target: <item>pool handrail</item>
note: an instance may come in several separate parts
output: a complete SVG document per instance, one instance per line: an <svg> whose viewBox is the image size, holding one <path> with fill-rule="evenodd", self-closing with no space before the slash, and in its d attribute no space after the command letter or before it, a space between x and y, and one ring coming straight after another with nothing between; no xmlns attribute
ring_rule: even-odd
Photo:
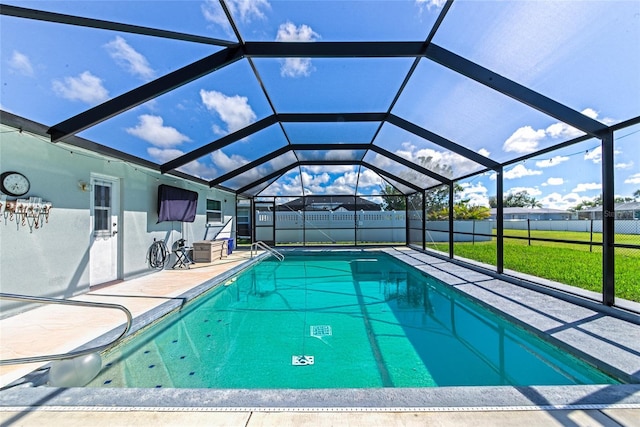
<svg viewBox="0 0 640 427"><path fill-rule="evenodd" d="M105 350L115 345L125 336L132 326L133 318L131 312L125 307L118 304L71 300L43 297L30 296L7 293L0 293L0 299L6 299L15 301L30 302L34 302L46 304L52 304L71 305L89 307L113 309L118 309L124 312L127 318L125 329L120 334L120 335L106 344L85 349L59 354L35 356L0 360L0 366L18 364L22 364L40 362L45 362L57 360L69 359Z"/></svg>
<svg viewBox="0 0 640 427"><path fill-rule="evenodd" d="M262 241L257 241L251 244L251 255L252 259L253 257L254 250L257 254L258 247L261 248L266 251L272 255L277 259L280 261L284 261L284 256L282 253L271 247Z"/></svg>

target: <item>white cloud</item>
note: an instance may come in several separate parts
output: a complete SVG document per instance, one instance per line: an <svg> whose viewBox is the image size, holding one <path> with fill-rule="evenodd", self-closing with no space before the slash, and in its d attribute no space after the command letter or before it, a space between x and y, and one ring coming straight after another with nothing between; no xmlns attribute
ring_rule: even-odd
<svg viewBox="0 0 640 427"><path fill-rule="evenodd" d="M291 22L286 22L279 27L275 41L292 42L312 42L320 38L320 35L314 31L309 26L304 24L297 26ZM281 70L281 76L286 77L294 77L309 76L314 69L310 59L308 58L285 58Z"/></svg>
<svg viewBox="0 0 640 427"><path fill-rule="evenodd" d="M605 117L601 119L598 118L599 114L599 113L591 108L585 108L581 113L586 116L595 120L598 120L607 125L611 125L617 122L613 119Z"/></svg>
<svg viewBox="0 0 640 427"><path fill-rule="evenodd" d="M592 163L600 163L602 159L602 155L601 146L598 146L593 149L585 153L584 158L586 160L590 160L594 162Z"/></svg>
<svg viewBox="0 0 640 427"><path fill-rule="evenodd" d="M433 8L439 9L443 7L446 2L446 0L416 0L416 3L421 10L425 8L429 10Z"/></svg>
<svg viewBox="0 0 640 427"><path fill-rule="evenodd" d="M358 188L366 188L375 187L379 186L382 182L382 178L376 173L366 168L360 175L358 184Z"/></svg>
<svg viewBox="0 0 640 427"><path fill-rule="evenodd" d="M489 207L488 189L481 183L474 184L466 183L462 183L460 184L463 188L462 192L459 195L460 199L469 200L469 205L474 206L484 206Z"/></svg>
<svg viewBox="0 0 640 427"><path fill-rule="evenodd" d="M115 39L104 45L110 55L116 62L120 66L130 73L144 80L152 80L155 76L155 72L150 66L146 58L129 45L124 38L117 35Z"/></svg>
<svg viewBox="0 0 640 427"><path fill-rule="evenodd" d="M230 12L235 19L239 18L242 23L249 23L254 19L265 19L265 10L270 9L270 3L266 0L226 0L226 4ZM207 21L224 28L227 33L231 35L233 34L230 24L218 0L206 0L201 6L202 14Z"/></svg>
<svg viewBox="0 0 640 427"><path fill-rule="evenodd" d="M300 174L289 174L282 179L269 186L268 194L288 195L295 194L299 194L301 189L301 180L304 185L304 190L307 195L316 194L353 194L356 188L356 186L361 189L366 188L379 187L382 181L379 175L370 170L365 170L360 174L352 167L345 171L343 171L341 175L336 177L334 170L328 172L326 166L322 172L315 172L306 167Z"/></svg>
<svg viewBox="0 0 640 427"><path fill-rule="evenodd" d="M312 64L310 58L286 58L283 62L281 69L281 77L306 77L310 75L315 69Z"/></svg>
<svg viewBox="0 0 640 427"><path fill-rule="evenodd" d="M459 185L463 188L463 194L480 193L487 193L487 188L481 183L473 184L464 182Z"/></svg>
<svg viewBox="0 0 640 427"><path fill-rule="evenodd" d="M507 152L513 152L525 154L533 152L537 150L540 142L546 138L551 138L555 139L562 138L566 140L581 136L583 132L565 123L557 122L544 129L535 130L530 126L524 126L518 129L507 139L503 145L503 150ZM581 113L595 120L598 116L597 112L590 108L586 108ZM607 118L600 120L606 124L612 124L614 120Z"/></svg>
<svg viewBox="0 0 640 427"><path fill-rule="evenodd" d="M504 143L503 146L504 151L508 152L525 153L529 153L536 150L540 141L545 138L546 134L544 130L535 130L530 126L524 126L515 131Z"/></svg>
<svg viewBox="0 0 640 427"><path fill-rule="evenodd" d="M17 51L13 51L11 58L9 60L9 66L15 71L23 75L31 77L34 76L34 72L33 67L28 56L22 53Z"/></svg>
<svg viewBox="0 0 640 427"><path fill-rule="evenodd" d="M345 173L353 170L355 166L341 165L311 165L303 167L305 170L315 174L320 174L325 172L327 173L334 174Z"/></svg>
<svg viewBox="0 0 640 427"><path fill-rule="evenodd" d="M560 177L559 178L549 177L546 182L541 185L545 186L549 186L547 185L555 186L564 184L564 179Z"/></svg>
<svg viewBox="0 0 640 427"><path fill-rule="evenodd" d="M218 175L217 171L213 168L202 163L194 160L178 168L177 170L200 178L205 180L209 180L213 179Z"/></svg>
<svg viewBox="0 0 640 427"><path fill-rule="evenodd" d="M634 164L634 162L632 161L630 161L626 163L623 162L615 164L614 167L617 169L628 169L633 168Z"/></svg>
<svg viewBox="0 0 640 427"><path fill-rule="evenodd" d="M636 173L628 177L624 182L626 184L640 184L640 173Z"/></svg>
<svg viewBox="0 0 640 427"><path fill-rule="evenodd" d="M478 150L478 152L479 154L485 157L489 157L490 155L490 153L487 149L483 148L482 148Z"/></svg>
<svg viewBox="0 0 640 427"><path fill-rule="evenodd" d="M148 147L147 152L155 161L161 164L165 163L181 156L185 153L181 150L175 149L165 149L154 147Z"/></svg>
<svg viewBox="0 0 640 427"><path fill-rule="evenodd" d="M221 150L217 150L211 153L211 158L215 165L219 167L224 173L234 170L250 162L249 160L239 155L235 155L228 156Z"/></svg>
<svg viewBox="0 0 640 427"><path fill-rule="evenodd" d="M480 206L489 207L490 205L488 196L485 194L473 193L464 198L469 200L468 204L471 206Z"/></svg>
<svg viewBox="0 0 640 427"><path fill-rule="evenodd" d="M237 95L233 96L228 96L214 90L208 91L201 89L200 94L203 103L208 110L214 111L219 115L221 120L226 124L228 133L230 133L243 128L255 121L257 117L248 102L248 98ZM216 125L213 132L223 133Z"/></svg>
<svg viewBox="0 0 640 427"><path fill-rule="evenodd" d="M521 192L525 192L529 195L535 197L535 196L539 196L543 193L536 187L513 187L506 191L506 194L515 194Z"/></svg>
<svg viewBox="0 0 640 427"><path fill-rule="evenodd" d="M203 16L207 21L215 24L221 26L230 31L231 29L229 22L218 0L205 0L205 2L201 5L201 9Z"/></svg>
<svg viewBox="0 0 640 427"><path fill-rule="evenodd" d="M323 188L322 192L329 194L353 194L357 186L359 189L375 187L379 187L383 181L377 173L367 169L360 173L352 168L352 170L347 172L331 181L327 183L328 185Z"/></svg>
<svg viewBox="0 0 640 427"><path fill-rule="evenodd" d="M395 154L421 166L428 168L434 172L449 178L455 175L460 176L479 170L478 164L467 158L452 152L444 151L439 151L429 148L420 149L410 142L404 142L401 149L395 151Z"/></svg>
<svg viewBox="0 0 640 427"><path fill-rule="evenodd" d="M317 194L325 192L324 186L331 181L331 176L327 173L317 174L310 174L305 171L301 173L302 184L303 182L305 190L313 194Z"/></svg>
<svg viewBox="0 0 640 427"><path fill-rule="evenodd" d="M603 186L599 183L580 183L572 190L571 191L576 193L594 190L600 190Z"/></svg>
<svg viewBox="0 0 640 427"><path fill-rule="evenodd" d="M598 115L598 113L594 110L590 108L587 108L582 111L582 114L586 115L588 117L593 119L597 119Z"/></svg>
<svg viewBox="0 0 640 427"><path fill-rule="evenodd" d="M217 175L216 170L197 161L192 161L178 168L179 171L207 180L213 179ZM162 164L181 156L185 153L181 150L170 148L166 148L148 147L147 151L150 157L158 163Z"/></svg>
<svg viewBox="0 0 640 427"><path fill-rule="evenodd" d="M584 156L584 160L591 160L593 163L598 164L602 161L602 147L600 146L596 146L596 147L586 152ZM618 155L622 153L619 149L614 149L614 155Z"/></svg>
<svg viewBox="0 0 640 427"><path fill-rule="evenodd" d="M564 123L559 122L551 125L546 129L546 134L553 138L562 138L569 139L576 138L584 133L575 128Z"/></svg>
<svg viewBox="0 0 640 427"><path fill-rule="evenodd" d="M304 190L306 195L319 194L354 194L357 185L358 189L379 187L382 182L382 178L376 173L370 170L364 170L359 176L354 167L350 167L339 176L335 178L334 171L328 172L326 166L322 172L311 172L309 167L305 167L301 175L296 173L288 173L281 179L271 184L263 194L276 195L299 195L302 187L301 180L304 184Z"/></svg>
<svg viewBox="0 0 640 427"><path fill-rule="evenodd" d="M543 207L551 209L555 209L566 210L570 208L574 207L581 202L590 200L590 198L581 196L575 193L571 193L564 195L559 194L561 193L552 193L544 197L539 200Z"/></svg>
<svg viewBox="0 0 640 427"><path fill-rule="evenodd" d="M271 7L269 2L266 0L228 0L227 4L231 13L239 16L241 21L246 23L251 22L252 18L264 19L265 15L262 9L268 9Z"/></svg>
<svg viewBox="0 0 640 427"><path fill-rule="evenodd" d="M333 180L328 186L323 189L323 192L334 194L345 194L353 193L358 182L358 173L353 171L345 174Z"/></svg>
<svg viewBox="0 0 640 427"><path fill-rule="evenodd" d="M269 186L269 194L284 195L290 194L299 195L302 189L301 178L300 174L294 174L292 175L286 175L284 179L278 180Z"/></svg>
<svg viewBox="0 0 640 427"><path fill-rule="evenodd" d="M276 41L289 42L308 42L317 40L320 36L319 34L312 30L312 28L304 24L297 26L289 21L280 25L276 37Z"/></svg>
<svg viewBox="0 0 640 427"><path fill-rule="evenodd" d="M103 87L101 78L95 76L86 70L77 77L65 77L63 81L55 80L52 83L53 90L61 97L71 100L78 100L90 104L96 104L105 101L109 98L108 91Z"/></svg>
<svg viewBox="0 0 640 427"><path fill-rule="evenodd" d="M522 164L518 164L513 168L503 173L504 179L516 179L521 178L525 176L541 175L543 173L540 171L528 169ZM495 176L492 176L491 179L495 179Z"/></svg>
<svg viewBox="0 0 640 427"><path fill-rule="evenodd" d="M556 166L564 162L569 160L570 158L566 156L554 156L553 158L538 161L535 163L536 167L543 168L551 167Z"/></svg>
<svg viewBox="0 0 640 427"><path fill-rule="evenodd" d="M191 140L190 138L182 134L173 127L163 125L163 117L145 114L138 117L139 121L138 125L132 128L127 128L125 132L138 137L158 147L169 148Z"/></svg>

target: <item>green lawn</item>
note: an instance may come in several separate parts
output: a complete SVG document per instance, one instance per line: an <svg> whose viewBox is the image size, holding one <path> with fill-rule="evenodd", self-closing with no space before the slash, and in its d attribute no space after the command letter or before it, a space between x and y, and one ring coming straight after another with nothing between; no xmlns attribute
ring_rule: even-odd
<svg viewBox="0 0 640 427"><path fill-rule="evenodd" d="M530 247L527 240L513 239L504 239L504 268L544 278L601 293L602 281L602 248L594 245L591 252L589 245L585 245L532 241ZM640 302L640 249L617 248L615 256L615 277L616 297ZM496 265L496 243L494 238L492 242L455 243L454 248L455 255L489 264ZM535 231L532 237L567 240L589 241L589 233ZM616 235L615 243L640 244L640 235ZM527 237L527 230L506 230L505 235ZM445 244L428 244L429 248L447 252L449 245ZM601 241L601 234L594 234L594 241Z"/></svg>

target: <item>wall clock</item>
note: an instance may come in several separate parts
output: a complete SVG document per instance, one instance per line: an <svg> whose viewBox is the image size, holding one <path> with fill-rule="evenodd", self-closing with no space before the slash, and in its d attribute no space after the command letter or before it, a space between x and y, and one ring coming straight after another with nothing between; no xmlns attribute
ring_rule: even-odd
<svg viewBox="0 0 640 427"><path fill-rule="evenodd" d="M29 192L30 187L30 183L26 176L20 173L13 171L8 171L0 174L0 190L7 195L16 197L21 196Z"/></svg>

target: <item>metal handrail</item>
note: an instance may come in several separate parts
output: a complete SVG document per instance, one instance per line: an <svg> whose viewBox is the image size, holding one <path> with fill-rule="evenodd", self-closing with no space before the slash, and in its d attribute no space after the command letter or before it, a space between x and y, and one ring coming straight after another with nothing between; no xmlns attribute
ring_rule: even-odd
<svg viewBox="0 0 640 427"><path fill-rule="evenodd" d="M107 344L86 349L60 354L28 357L0 360L0 366L7 365L28 363L43 362L57 360L68 359L88 354L105 350L113 346L123 338L131 328L133 319L130 311L124 306L117 304L70 300L41 297L4 293L0 293L0 299L4 299L27 302L35 302L49 304L73 305L78 306L117 309L123 311L127 317L127 323L123 332L116 338Z"/></svg>
<svg viewBox="0 0 640 427"><path fill-rule="evenodd" d="M262 241L256 241L258 242L254 242L251 246L251 257L253 257L254 250L257 254L257 248L259 247L263 249L268 252L281 262L285 259L284 255L275 249L271 247Z"/></svg>

